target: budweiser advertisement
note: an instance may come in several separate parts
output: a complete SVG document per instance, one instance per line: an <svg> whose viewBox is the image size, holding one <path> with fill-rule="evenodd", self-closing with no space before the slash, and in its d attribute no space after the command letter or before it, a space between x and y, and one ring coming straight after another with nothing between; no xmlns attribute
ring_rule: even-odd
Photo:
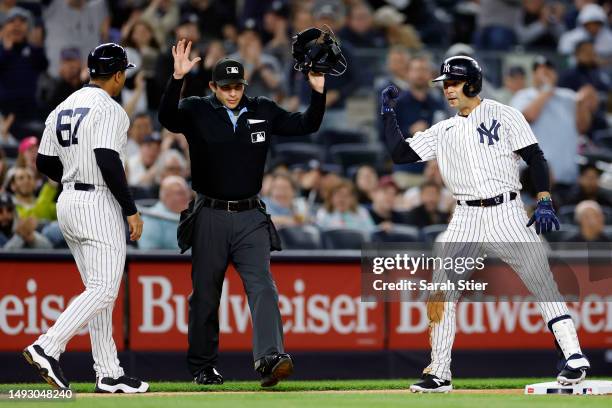
<svg viewBox="0 0 612 408"><path fill-rule="evenodd" d="M76 266L73 262L27 262L1 261L0 266L1 270L0 279L0 351L20 351L35 340L40 334L47 331L70 302L85 289ZM113 336L118 350L124 350L124 285L122 285L113 310ZM83 327L67 346L67 351L82 351L91 349L87 327Z"/></svg>

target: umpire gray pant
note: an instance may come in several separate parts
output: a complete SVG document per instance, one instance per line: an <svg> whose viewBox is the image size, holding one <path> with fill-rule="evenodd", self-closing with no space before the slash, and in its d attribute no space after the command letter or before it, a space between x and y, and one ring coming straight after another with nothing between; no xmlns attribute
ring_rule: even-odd
<svg viewBox="0 0 612 408"><path fill-rule="evenodd" d="M255 362L267 354L284 352L282 323L278 305L278 293L270 269L270 242L266 215L256 208L241 212L232 212L204 207L198 213L193 232L192 263L192 279L193 291L189 300L189 317L188 336L189 346L187 359L190 371L195 377L204 367L217 365L219 337L219 324L218 311L226 269L230 261L234 264L241 278L247 296L253 324L253 354Z"/></svg>

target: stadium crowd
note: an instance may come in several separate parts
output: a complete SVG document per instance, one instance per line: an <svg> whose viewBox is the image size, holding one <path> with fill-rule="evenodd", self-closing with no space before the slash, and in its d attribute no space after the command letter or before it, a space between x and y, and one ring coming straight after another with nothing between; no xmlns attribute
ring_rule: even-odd
<svg viewBox="0 0 612 408"><path fill-rule="evenodd" d="M176 232L179 216L191 198L189 151L185 137L162 128L156 119L161 94L174 69L170 46L183 37L193 42L192 57L201 56L202 62L187 75L182 97L208 94L213 64L225 55L244 63L249 95L268 96L292 111L306 108L310 90L303 74L293 69L291 37L310 26L330 27L339 38L349 67L343 76L326 78L327 106L323 124L317 133L306 137L274 138L261 194L287 248L358 248L364 240L413 242L432 241L445 227L456 203L445 188L436 163L393 166L381 143L380 90L393 83L402 91L396 109L401 129L407 138L452 115L439 88L429 86L444 56L470 55L482 62L485 78L482 96L506 103L522 111L538 139L552 172L554 202L563 225L562 232L547 238L572 242L612 241L612 101L610 97L612 64L611 2L581 0L366 0L223 0L0 0L0 248L62 248L66 246L56 221L55 202L62 187L38 173L35 163L38 145L46 118L56 105L88 81L86 62L89 51L102 42L116 42L125 46L137 69L128 71L126 85L118 99L130 118L126 164L128 181L145 222L142 240L133 246L142 249L177 249ZM535 203L530 180L524 174L522 199L528 204Z"/></svg>

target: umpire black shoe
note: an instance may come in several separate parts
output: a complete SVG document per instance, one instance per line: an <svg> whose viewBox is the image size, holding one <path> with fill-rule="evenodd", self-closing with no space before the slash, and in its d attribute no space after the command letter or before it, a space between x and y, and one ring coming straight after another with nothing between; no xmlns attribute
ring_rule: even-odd
<svg viewBox="0 0 612 408"><path fill-rule="evenodd" d="M202 385L220 385L224 383L224 380L222 376L217 370L214 366L209 366L200 371L194 378L194 383Z"/></svg>
<svg viewBox="0 0 612 408"><path fill-rule="evenodd" d="M95 392L98 393L129 393L127 394L143 393L147 392L149 388L149 384L135 378L124 376L122 376L116 379L109 377L97 378Z"/></svg>
<svg viewBox="0 0 612 408"><path fill-rule="evenodd" d="M275 354L268 355L260 359L255 362L255 370L261 374L261 380L260 385L263 387L270 387L276 385L281 380L288 378L293 372L293 363L289 354L283 353L273 353Z"/></svg>
<svg viewBox="0 0 612 408"><path fill-rule="evenodd" d="M447 393L452 391L452 383L448 380L443 380L436 376L431 374L425 374L421 377L422 381L416 383L410 386L410 390L415 393Z"/></svg>
<svg viewBox="0 0 612 408"><path fill-rule="evenodd" d="M69 389L70 386L62 371L58 361L51 357L45 354L44 350L38 345L31 345L23 350L22 354L28 363L36 368L38 372L45 381L53 387L59 389Z"/></svg>
<svg viewBox="0 0 612 408"><path fill-rule="evenodd" d="M590 364L587 358L581 354L572 354L567 360L561 371L557 377L557 381L562 385L571 385L580 383L586 376L586 371L590 368Z"/></svg>

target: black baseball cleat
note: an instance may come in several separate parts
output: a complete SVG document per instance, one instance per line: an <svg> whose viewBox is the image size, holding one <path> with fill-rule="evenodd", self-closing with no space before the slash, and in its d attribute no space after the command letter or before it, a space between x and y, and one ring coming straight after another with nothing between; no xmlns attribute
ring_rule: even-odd
<svg viewBox="0 0 612 408"><path fill-rule="evenodd" d="M200 371L194 378L194 383L202 385L220 385L224 383L224 380L222 376L217 370L214 366L209 366Z"/></svg>
<svg viewBox="0 0 612 408"><path fill-rule="evenodd" d="M410 390L415 393L447 393L452 391L452 383L448 380L443 380L434 375L430 374L422 374L422 381L416 383L410 386Z"/></svg>
<svg viewBox="0 0 612 408"><path fill-rule="evenodd" d="M587 358L583 355L578 353L570 356L567 360L564 366L557 377L557 381L562 385L572 385L580 383L586 376L586 371L590 368L590 364Z"/></svg>
<svg viewBox="0 0 612 408"><path fill-rule="evenodd" d="M135 378L129 377L124 375L116 379L109 377L97 378L96 384L95 393L124 393L128 394L143 393L147 392L149 388L149 384Z"/></svg>
<svg viewBox="0 0 612 408"><path fill-rule="evenodd" d="M260 359L255 362L255 370L261 374L261 380L260 385L263 387L270 387L276 385L281 380L288 378L293 372L293 363L289 354L283 353L273 353L275 354L268 355Z"/></svg>
<svg viewBox="0 0 612 408"><path fill-rule="evenodd" d="M45 354L44 350L38 345L31 345L23 350L22 354L28 363L36 368L38 372L45 381L53 387L59 389L69 389L70 386L62 371L58 361L51 357Z"/></svg>

